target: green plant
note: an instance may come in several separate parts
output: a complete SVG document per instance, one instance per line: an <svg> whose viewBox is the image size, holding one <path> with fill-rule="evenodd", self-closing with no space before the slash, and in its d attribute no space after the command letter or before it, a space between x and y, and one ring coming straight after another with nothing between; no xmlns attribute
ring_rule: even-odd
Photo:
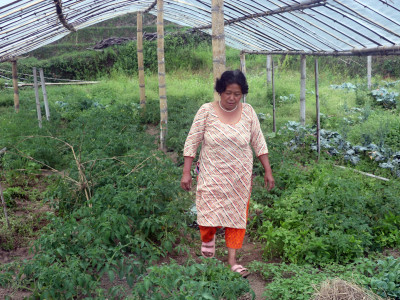
<svg viewBox="0 0 400 300"><path fill-rule="evenodd" d="M365 276L363 283L374 292L383 297L387 298L396 299L400 298L400 259L389 256L385 258L376 260L378 261L367 258L362 259L357 262L357 271Z"/></svg>
<svg viewBox="0 0 400 300"><path fill-rule="evenodd" d="M6 169L14 161L26 166L32 161L54 171L57 165L68 171L53 181L45 193L45 198L58 213L49 215L48 223L35 243L35 255L33 259L22 264L14 273L20 286L32 286L33 297L67 298L94 295L105 297L121 293L117 287L107 292L98 286L102 276L108 276L111 280L118 276L126 278L128 284L132 285L138 275L145 271L145 267L172 249L178 235L185 231L188 216L184 213L190 202L187 195L182 195L176 181L180 174L179 170L162 152L158 152L152 138L146 134L140 120L138 106L134 104L111 104L106 106L85 97L78 98L75 102L71 102L55 111L60 117L54 119L48 130L55 135L34 135L22 138L10 151L13 155L4 156ZM49 157L41 149L46 149L49 142L55 154ZM15 248L15 242L11 241L13 230L4 245ZM62 133L58 133L56 128L68 127ZM13 140L10 135L6 135L7 139Z"/></svg>
<svg viewBox="0 0 400 300"><path fill-rule="evenodd" d="M7 205L7 206L11 208L16 207L16 198L21 199L26 199L27 197L27 193L20 187L9 187L3 191L4 199Z"/></svg>
<svg viewBox="0 0 400 300"><path fill-rule="evenodd" d="M279 96L279 101L277 102L286 103L291 103L295 101L296 99L294 94L289 94L289 96Z"/></svg>
<svg viewBox="0 0 400 300"><path fill-rule="evenodd" d="M0 249L7 251L13 250L22 247L26 246L30 239L31 238L36 236L35 229L42 219L43 218L33 212L31 216L17 216L9 214L9 227L4 216L0 218Z"/></svg>
<svg viewBox="0 0 400 300"><path fill-rule="evenodd" d="M396 108L397 102L397 98L399 94L398 92L388 91L385 87L381 87L379 88L371 91L371 96L373 97L377 104L382 106L385 108L389 109Z"/></svg>
<svg viewBox="0 0 400 300"><path fill-rule="evenodd" d="M306 262L316 264L332 262L349 262L362 255L372 249L380 249L382 242L382 236L372 229L379 224L380 220L385 220L387 213L393 209L398 212L400 207L396 197L390 194L395 190L384 192L381 198L377 199L368 191L373 190L381 192L385 189L381 184L360 180L355 180L352 174L345 173L337 174L331 167L321 165L312 167L303 183L299 183L297 187L287 192L274 202L273 206L265 206L263 211L264 218L261 225L258 229L258 234L265 243L265 252L271 256L280 256L294 263ZM390 234L397 235L398 231L397 225L386 227L386 235ZM398 245L398 240L392 243Z"/></svg>
<svg viewBox="0 0 400 300"><path fill-rule="evenodd" d="M387 247L395 247L400 244L400 215L394 214L390 212L379 220L373 229L377 241L382 248Z"/></svg>
<svg viewBox="0 0 400 300"><path fill-rule="evenodd" d="M368 95L369 91L367 89L365 85L357 85L357 87L355 90L355 101L356 105L364 107L369 101L368 102L369 98Z"/></svg>
<svg viewBox="0 0 400 300"><path fill-rule="evenodd" d="M199 264L189 261L185 266L178 265L175 261L171 261L168 265L166 264L149 268L149 274L142 278L135 287L134 295L140 299L236 299L244 293L250 293L254 300L255 295L250 286L249 282L242 279L240 275L231 271L217 260L212 259L208 259Z"/></svg>

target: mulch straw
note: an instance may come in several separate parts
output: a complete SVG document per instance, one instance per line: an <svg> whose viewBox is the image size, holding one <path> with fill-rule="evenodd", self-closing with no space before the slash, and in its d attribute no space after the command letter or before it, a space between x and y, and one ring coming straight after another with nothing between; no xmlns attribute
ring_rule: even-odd
<svg viewBox="0 0 400 300"><path fill-rule="evenodd" d="M357 285L343 280L338 278L327 280L321 284L321 289L314 294L314 300L382 300L383 298Z"/></svg>

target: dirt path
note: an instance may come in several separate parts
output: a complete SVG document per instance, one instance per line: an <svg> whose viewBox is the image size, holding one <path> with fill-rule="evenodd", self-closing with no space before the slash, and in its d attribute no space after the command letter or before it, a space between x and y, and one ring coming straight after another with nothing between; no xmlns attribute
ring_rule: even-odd
<svg viewBox="0 0 400 300"><path fill-rule="evenodd" d="M257 243L253 241L246 235L243 244L242 249L239 250L237 254L238 258L238 262L244 266L246 266L250 263L254 261L263 261L262 254L263 250L261 244ZM255 300L261 300L266 298L262 296L264 292L265 287L267 283L262 277L262 276L256 273L251 273L247 278L256 296ZM227 264L227 257L225 256L219 259Z"/></svg>

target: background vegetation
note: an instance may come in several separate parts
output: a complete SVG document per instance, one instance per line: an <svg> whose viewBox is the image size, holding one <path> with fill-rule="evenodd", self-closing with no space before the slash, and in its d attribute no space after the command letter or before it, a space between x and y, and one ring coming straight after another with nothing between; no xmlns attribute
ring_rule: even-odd
<svg viewBox="0 0 400 300"><path fill-rule="evenodd" d="M188 226L195 218L190 212L194 195L182 192L179 186L182 161L181 153L186 136L198 107L213 98L212 61L209 37L181 32L166 35L167 94L169 111L167 153L157 151L157 138L148 134L159 122L159 110L155 43L148 41L144 47L147 103L145 111L140 110L135 42L99 51L80 51L53 56L42 60L38 50L18 63L21 71L28 74L32 66L43 67L47 76L75 79L99 79L96 85L47 88L51 111L51 122L44 121L42 130L37 127L34 93L30 88L20 89L21 111L16 115L13 110L13 91L2 86L0 105L0 148L7 147L8 151L0 157L1 181L5 183L5 196L9 210L11 226L7 228L2 215L0 236L2 250L11 250L28 243L31 236L37 237L32 246L34 257L28 261L17 261L1 266L0 286L29 290L35 298L109 298L236 299L245 293L252 293L249 284L216 261L189 261L183 267L175 263L155 264L168 253L185 253L190 251L192 230ZM247 100L257 112L269 146L271 163L277 186L270 194L263 187L262 166L256 160L249 229L251 237L264 245L265 261L252 263L250 268L268 279L265 295L268 299L311 299L314 291L325 279L338 277L355 282L384 297L400 298L400 260L398 256L400 241L400 124L398 98L399 86L394 73L390 73L383 63L374 65L374 91L365 88L366 69L361 57L356 64L354 59L320 58L320 95L322 119L322 152L319 160L315 150L315 90L312 69L312 58L308 58L306 127L299 124L299 63L296 57L276 57L277 132L272 134L272 88L266 85L265 57L253 55L246 58L250 90ZM19 200L25 203L44 203L51 208L43 218L35 218L22 222L15 210ZM239 51L227 48L227 68L239 68ZM97 31L107 37L107 27L103 24L95 29L88 29L88 38ZM125 285L115 284L107 290L101 283L106 278L113 282L122 279ZM371 173L390 179L384 181L362 175L353 170ZM42 51L52 51L51 47L68 47L72 41L67 39ZM92 42L79 32L79 44ZM52 171L54 176L43 176L43 170ZM265 263L272 258L280 263ZM169 159L176 152L176 161ZM2 69L11 68L4 62ZM41 231L28 230L37 226ZM113 20L123 26L123 21Z"/></svg>

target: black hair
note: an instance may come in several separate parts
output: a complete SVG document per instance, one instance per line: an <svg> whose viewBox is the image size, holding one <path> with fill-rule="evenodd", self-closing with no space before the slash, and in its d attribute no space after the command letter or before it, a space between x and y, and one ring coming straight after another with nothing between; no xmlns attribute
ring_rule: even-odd
<svg viewBox="0 0 400 300"><path fill-rule="evenodd" d="M228 85L233 84L237 84L240 86L242 94L248 94L248 86L246 78L244 74L239 70L234 70L236 71L225 71L218 80L218 77L216 81L215 89L218 93L219 94L223 93L226 89Z"/></svg>

